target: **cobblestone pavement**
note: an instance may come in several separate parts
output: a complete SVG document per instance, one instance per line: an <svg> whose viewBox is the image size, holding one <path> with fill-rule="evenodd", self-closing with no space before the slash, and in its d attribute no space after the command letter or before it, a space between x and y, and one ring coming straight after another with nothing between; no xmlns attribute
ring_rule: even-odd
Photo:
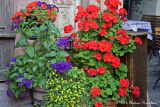
<svg viewBox="0 0 160 107"><path fill-rule="evenodd" d="M157 84L155 90L153 90L153 88L157 79L160 78L160 65L156 67L156 68L155 72L153 72L155 68L155 67L158 63L158 57L154 56L153 55L151 60L149 60L149 56L148 54L147 69L147 89L149 97L149 100L151 104L152 102L151 107L160 107L160 80Z"/></svg>

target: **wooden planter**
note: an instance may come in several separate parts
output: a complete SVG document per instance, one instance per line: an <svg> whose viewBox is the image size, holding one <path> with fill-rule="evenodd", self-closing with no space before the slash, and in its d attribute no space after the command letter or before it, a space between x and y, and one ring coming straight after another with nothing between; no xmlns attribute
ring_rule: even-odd
<svg viewBox="0 0 160 107"><path fill-rule="evenodd" d="M107 103L103 104L103 107L117 107L117 103L119 102L112 100L110 97L109 100Z"/></svg>
<svg viewBox="0 0 160 107"><path fill-rule="evenodd" d="M126 56L121 57L121 62L127 65L128 69L128 72L127 77L130 81L131 85L133 82L133 86L139 86L140 90L140 96L137 98L136 99L132 93L130 95L130 99L127 99L127 101L129 101L124 104L118 104L117 107L147 107L147 104L143 104L143 103L147 103L147 36L148 32L133 32L135 33L130 33L128 34L133 36L133 40L136 37L140 37L140 40L141 38L143 45L136 43L135 42L136 48L133 52L134 53L128 53L124 55Z"/></svg>

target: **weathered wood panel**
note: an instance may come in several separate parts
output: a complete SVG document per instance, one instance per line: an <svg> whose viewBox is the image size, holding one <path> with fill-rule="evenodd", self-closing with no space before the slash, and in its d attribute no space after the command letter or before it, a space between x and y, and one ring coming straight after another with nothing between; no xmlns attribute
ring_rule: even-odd
<svg viewBox="0 0 160 107"><path fill-rule="evenodd" d="M14 13L13 14L14 10L14 0L0 0L0 33L10 33L12 24L11 20L11 16L12 17Z"/></svg>
<svg viewBox="0 0 160 107"><path fill-rule="evenodd" d="M121 61L127 65L128 69L127 79L128 77L130 81L130 83L133 83L133 86L139 86L140 90L140 97L136 99L132 93L130 95L130 99L128 99L129 103L129 105L125 104L118 105L118 107L147 107L147 104L143 104L143 103L147 103L147 32L143 33L143 32L140 33L130 33L128 34L132 34L133 38L138 37L141 39L143 44L135 44L137 48L135 49L133 53L128 53L124 55L126 56L121 57Z"/></svg>
<svg viewBox="0 0 160 107"><path fill-rule="evenodd" d="M15 35L11 34L0 34L0 70L3 69L5 69L7 67L7 63L11 62L12 59L14 55L14 51L15 41Z"/></svg>

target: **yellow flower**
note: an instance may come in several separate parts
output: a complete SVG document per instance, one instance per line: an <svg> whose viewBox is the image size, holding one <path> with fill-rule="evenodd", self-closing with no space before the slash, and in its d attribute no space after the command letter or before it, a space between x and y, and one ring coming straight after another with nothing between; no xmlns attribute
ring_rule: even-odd
<svg viewBox="0 0 160 107"><path fill-rule="evenodd" d="M63 80L63 79L64 78L60 79Z"/></svg>
<svg viewBox="0 0 160 107"><path fill-rule="evenodd" d="M72 81L72 79L69 80Z"/></svg>
<svg viewBox="0 0 160 107"><path fill-rule="evenodd" d="M47 82L48 84L48 81Z"/></svg>
<svg viewBox="0 0 160 107"><path fill-rule="evenodd" d="M80 88L80 85L78 85L78 88Z"/></svg>
<svg viewBox="0 0 160 107"><path fill-rule="evenodd" d="M56 76L58 76L57 73Z"/></svg>
<svg viewBox="0 0 160 107"><path fill-rule="evenodd" d="M74 68L77 69L77 67Z"/></svg>
<svg viewBox="0 0 160 107"><path fill-rule="evenodd" d="M80 92L79 92L80 94L82 93Z"/></svg>
<svg viewBox="0 0 160 107"><path fill-rule="evenodd" d="M56 73L53 72L52 74L54 75Z"/></svg>
<svg viewBox="0 0 160 107"><path fill-rule="evenodd" d="M57 102L57 100L54 101Z"/></svg>
<svg viewBox="0 0 160 107"><path fill-rule="evenodd" d="M87 96L89 96L88 94Z"/></svg>
<svg viewBox="0 0 160 107"><path fill-rule="evenodd" d="M62 81L62 85L64 82L65 81Z"/></svg>
<svg viewBox="0 0 160 107"><path fill-rule="evenodd" d="M36 106L36 102L35 101L34 106Z"/></svg>
<svg viewBox="0 0 160 107"><path fill-rule="evenodd" d="M58 70L53 70L56 72Z"/></svg>
<svg viewBox="0 0 160 107"><path fill-rule="evenodd" d="M70 93L71 94L72 94L71 90Z"/></svg>
<svg viewBox="0 0 160 107"><path fill-rule="evenodd" d="M73 77L78 77L76 75Z"/></svg>
<svg viewBox="0 0 160 107"><path fill-rule="evenodd" d="M68 97L66 96L65 94L64 98Z"/></svg>
<svg viewBox="0 0 160 107"><path fill-rule="evenodd" d="M68 99L65 100L68 101Z"/></svg>

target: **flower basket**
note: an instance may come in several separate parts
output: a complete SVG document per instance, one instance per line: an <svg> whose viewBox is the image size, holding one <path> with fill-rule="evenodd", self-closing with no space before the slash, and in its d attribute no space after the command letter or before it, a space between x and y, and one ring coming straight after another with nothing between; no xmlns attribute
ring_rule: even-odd
<svg viewBox="0 0 160 107"><path fill-rule="evenodd" d="M46 88L44 87L42 87L42 88L38 86L34 88L33 93L33 103L36 103L37 105L41 105L43 100L43 96L46 92Z"/></svg>
<svg viewBox="0 0 160 107"><path fill-rule="evenodd" d="M117 103L119 102L112 100L110 97L109 100L107 103L103 104L103 107L117 107Z"/></svg>

